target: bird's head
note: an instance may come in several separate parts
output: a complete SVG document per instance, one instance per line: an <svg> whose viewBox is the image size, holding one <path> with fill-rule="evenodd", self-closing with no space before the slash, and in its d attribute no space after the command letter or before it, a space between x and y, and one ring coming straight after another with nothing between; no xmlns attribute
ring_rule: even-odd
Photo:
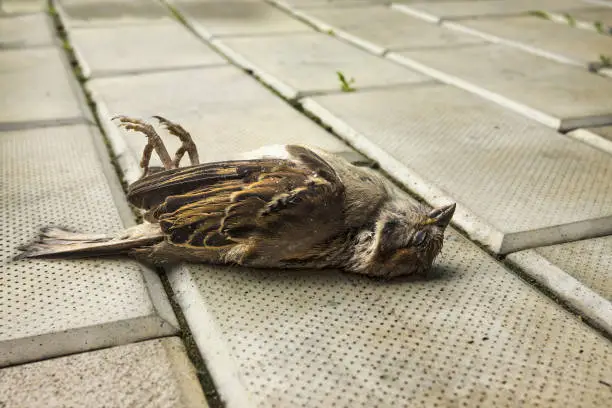
<svg viewBox="0 0 612 408"><path fill-rule="evenodd" d="M436 257L442 249L444 233L455 211L455 203L440 207L432 210L420 205L416 207L406 201L397 201L390 203L382 209L376 222L367 257L362 258L362 273L375 276L390 277L402 275L421 274L430 269Z"/></svg>

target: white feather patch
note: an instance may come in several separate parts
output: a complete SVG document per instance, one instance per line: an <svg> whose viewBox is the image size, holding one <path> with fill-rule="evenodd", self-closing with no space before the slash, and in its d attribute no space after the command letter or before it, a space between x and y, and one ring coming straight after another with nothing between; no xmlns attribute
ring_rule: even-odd
<svg viewBox="0 0 612 408"><path fill-rule="evenodd" d="M285 145L275 144L277 145L268 145L246 153L242 153L240 158L245 160L249 160L266 158L289 159L290 156L285 147Z"/></svg>

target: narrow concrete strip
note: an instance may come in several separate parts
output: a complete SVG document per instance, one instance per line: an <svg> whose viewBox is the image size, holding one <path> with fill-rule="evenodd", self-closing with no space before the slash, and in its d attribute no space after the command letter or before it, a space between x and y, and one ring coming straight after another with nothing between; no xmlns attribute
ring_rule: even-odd
<svg viewBox="0 0 612 408"><path fill-rule="evenodd" d="M488 19L463 20L459 22L444 22L444 26L469 34L481 37L485 40L504 44L513 47L563 63L586 67L595 62L599 61L600 55L605 55L612 52L612 36L602 35L594 31L578 30L567 25L563 25L533 16L520 16L520 17Z"/></svg>
<svg viewBox="0 0 612 408"><path fill-rule="evenodd" d="M247 36L267 34L276 35L299 32L311 32L312 28L273 6L264 2L219 1L209 2L196 2L188 0L169 0L168 3L175 7L187 21L193 29L206 39L210 39L214 37L237 36Z"/></svg>
<svg viewBox="0 0 612 408"><path fill-rule="evenodd" d="M460 33L434 25L384 6L362 7L331 7L311 8L294 12L296 14L310 22L324 32L330 32L376 54L381 54L388 50L415 49L437 47L449 47L473 44L484 43L485 41L476 36Z"/></svg>
<svg viewBox="0 0 612 408"><path fill-rule="evenodd" d="M70 120L88 117L87 109L79 100L77 85L60 50L55 48L31 48L29 49L7 50L0 51L0 65L3 69L0 73L0 94L11 96L0 99L0 122L28 122L46 120Z"/></svg>
<svg viewBox="0 0 612 408"><path fill-rule="evenodd" d="M17 247L31 241L43 225L57 225L85 232L112 233L123 229L122 219L112 198L119 196L113 193L107 181L101 160L94 145L90 127L82 125L54 127L0 133L0 170L3 179L12 182L1 184L0 205L4 215L0 220L0 226L4 234L0 250L3 264L0 289L0 314L3 324L0 330L0 367L177 333L178 325L157 275L152 271L132 261L103 259L89 260L33 260L11 261L18 254Z"/></svg>
<svg viewBox="0 0 612 408"><path fill-rule="evenodd" d="M498 253L507 253L527 248L612 233L612 197L609 184L610 158L608 154L573 140L519 115L459 89L441 84L424 84L393 89L314 97L303 100L304 108L322 121L353 146L379 163L381 167L409 189L422 196L432 205L440 205L451 200L459 203L453 220L473 238Z"/></svg>
<svg viewBox="0 0 612 408"><path fill-rule="evenodd" d="M569 130L581 127L600 126L612 123L612 98L608 98L612 91L612 81L574 67L568 66L500 44L450 49L395 52L387 54L388 58L442 81L469 91L556 129ZM506 61L505 65L498 62Z"/></svg>
<svg viewBox="0 0 612 408"><path fill-rule="evenodd" d="M590 5L579 0L515 0L509 1L501 0L479 1L454 1L415 2L410 2L406 4L401 4L393 3L393 8L420 18L433 22L439 22L443 20L457 20L478 17L495 17L519 15L534 10L559 11L569 11L580 9L588 9Z"/></svg>
<svg viewBox="0 0 612 408"><path fill-rule="evenodd" d="M154 340L59 358L0 370L0 405L7 407L36 408L43 406L51 408L68 407L155 407L206 408L207 404L201 389L194 369L179 338L173 337L165 339Z"/></svg>
<svg viewBox="0 0 612 408"><path fill-rule="evenodd" d="M140 25L132 26L80 28L69 28L68 34L83 74L87 78L114 75L126 75L155 70L166 70L225 65L227 61L203 43L192 33L177 22L150 24L144 31Z"/></svg>
<svg viewBox="0 0 612 408"><path fill-rule="evenodd" d="M320 33L308 33L277 37L231 38L220 40L214 44L223 44L223 51L245 68L251 70L265 82L287 98L292 99L310 94L350 91L351 88L357 89L413 83L426 82L428 78L377 56L367 53L328 35ZM343 88L342 83L338 77L338 71L344 75L347 87Z"/></svg>
<svg viewBox="0 0 612 408"><path fill-rule="evenodd" d="M538 250L528 250L511 254L506 258L511 265L519 268L531 278L549 290L562 301L577 311L596 326L612 336L612 302L587 286L582 280L578 280L540 254Z"/></svg>
<svg viewBox="0 0 612 408"><path fill-rule="evenodd" d="M141 176L138 164L147 139L141 134L120 130L109 119L118 114L138 117L153 122L152 115L161 115L182 125L193 135L195 142L200 148L200 160L205 161L235 158L236 154L255 149L267 144L290 143L307 143L335 152L344 152L352 150L342 142L326 132L262 86L253 78L233 66L110 78L95 79L88 82L87 86L91 93L103 125L128 181L133 181ZM173 152L181 145L176 137L163 137L169 150ZM153 157L152 164L159 165L158 157Z"/></svg>
<svg viewBox="0 0 612 408"><path fill-rule="evenodd" d="M582 10L575 10L570 13L565 13L561 14L553 12L546 13L548 18L552 21L558 23L585 30L597 32L603 34L612 35L612 7L602 7L600 8Z"/></svg>
<svg viewBox="0 0 612 408"><path fill-rule="evenodd" d="M129 1L117 0L55 0L54 4L63 24L67 27L85 27L106 26L115 27L118 25L146 25L158 22L170 22L175 20L168 9L161 1L155 0L133 0Z"/></svg>
<svg viewBox="0 0 612 408"><path fill-rule="evenodd" d="M593 146L601 150L612 154L612 126L608 126L606 127L597 128L577 129L567 134L569 136Z"/></svg>
<svg viewBox="0 0 612 408"><path fill-rule="evenodd" d="M52 26L49 17L43 13L35 13L37 14L19 15L11 16L13 15L4 16L0 14L0 49L32 47L41 46L50 46L54 44Z"/></svg>

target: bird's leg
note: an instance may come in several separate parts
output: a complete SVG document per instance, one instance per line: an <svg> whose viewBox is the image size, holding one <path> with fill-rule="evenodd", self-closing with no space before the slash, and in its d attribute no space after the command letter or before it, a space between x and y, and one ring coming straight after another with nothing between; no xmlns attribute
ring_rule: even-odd
<svg viewBox="0 0 612 408"><path fill-rule="evenodd" d="M151 156L153 150L155 150L159 157L165 169L171 169L176 168L161 138L154 129L152 125L137 119L131 118L124 116L117 116L112 119L118 119L120 122L119 126L124 128L127 130L132 130L140 132L146 135L148 140L147 144L144 149L140 165L144 170L143 178L149 173L149 164Z"/></svg>
<svg viewBox="0 0 612 408"><path fill-rule="evenodd" d="M179 138L182 144L180 148L176 151L173 163L175 167L179 167L179 163L186 152L188 153L190 159L191 165L195 165L199 164L199 157L196 146L192 139L191 135L180 125L170 121L160 116L154 116L167 130L171 134Z"/></svg>

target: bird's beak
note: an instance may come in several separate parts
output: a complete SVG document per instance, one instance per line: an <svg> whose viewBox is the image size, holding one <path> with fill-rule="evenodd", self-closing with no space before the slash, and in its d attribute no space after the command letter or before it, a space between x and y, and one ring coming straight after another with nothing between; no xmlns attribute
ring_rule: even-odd
<svg viewBox="0 0 612 408"><path fill-rule="evenodd" d="M434 224L442 228L446 228L450 222L454 213L456 206L455 202L448 205L436 208L428 214L429 218L430 218L428 224Z"/></svg>

